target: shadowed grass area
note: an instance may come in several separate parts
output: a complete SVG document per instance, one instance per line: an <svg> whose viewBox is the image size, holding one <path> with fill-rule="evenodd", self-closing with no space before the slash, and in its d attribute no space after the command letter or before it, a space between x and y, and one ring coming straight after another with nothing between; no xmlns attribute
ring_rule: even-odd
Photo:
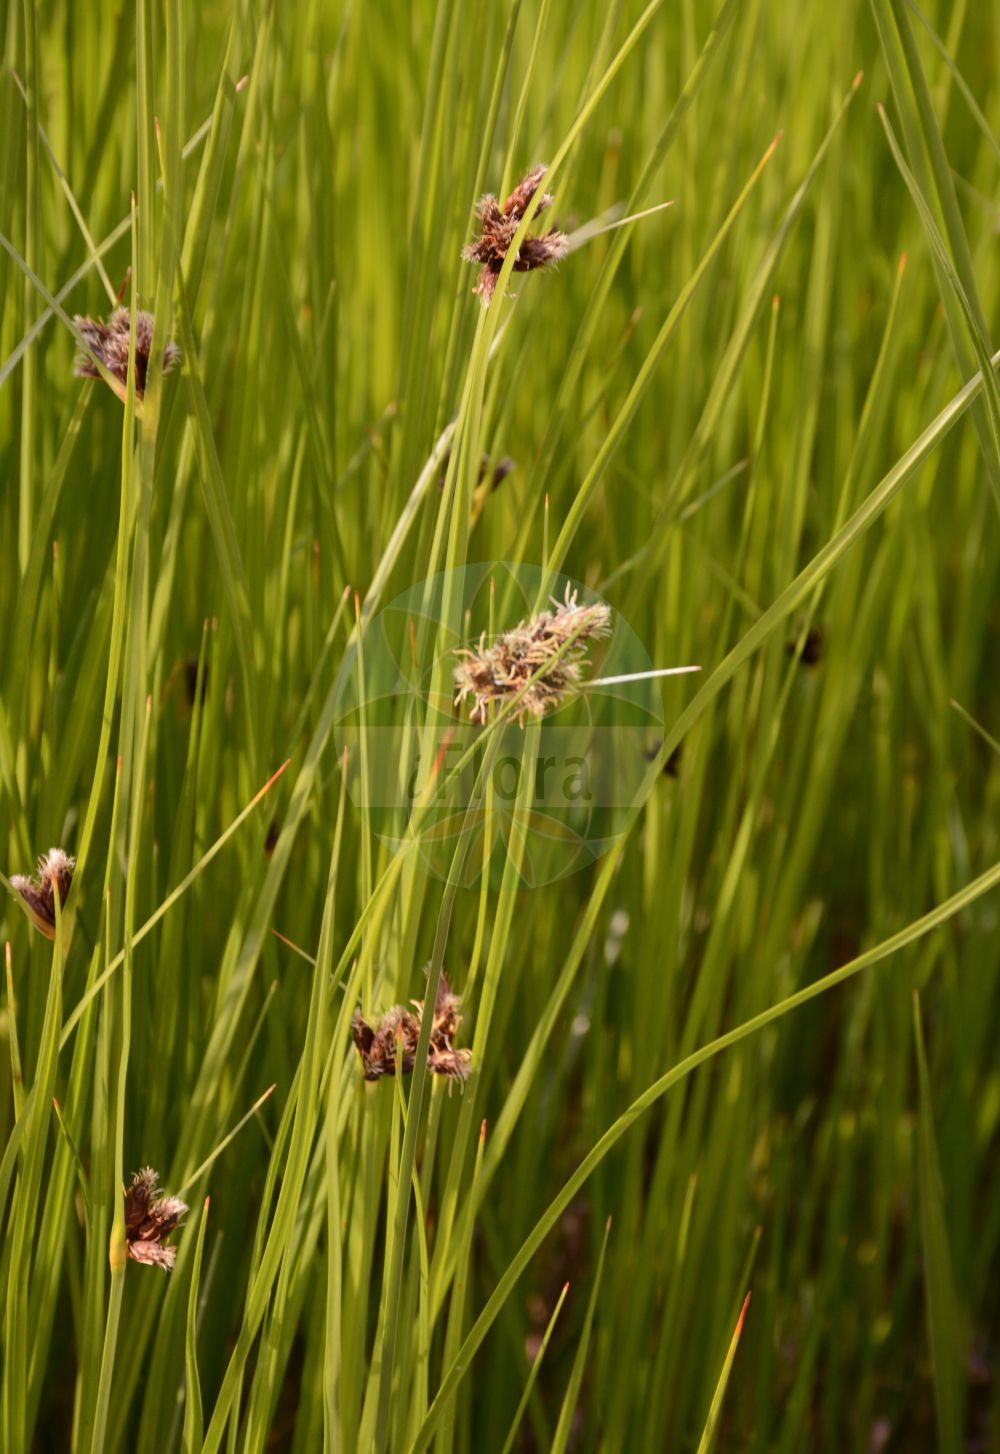
<svg viewBox="0 0 1000 1454"><path fill-rule="evenodd" d="M25 4L4 11L0 84L0 930L7 944L0 1086L0 1446L8 1453L450 1451L977 1450L999 1438L1000 1134L1000 511L997 17L987 7L949 4L582 3L247 4ZM76 858L69 896L21 882L53 846ZM148 1166L191 1210L137 1201L132 1176ZM84 324L121 310L113 336Z"/></svg>

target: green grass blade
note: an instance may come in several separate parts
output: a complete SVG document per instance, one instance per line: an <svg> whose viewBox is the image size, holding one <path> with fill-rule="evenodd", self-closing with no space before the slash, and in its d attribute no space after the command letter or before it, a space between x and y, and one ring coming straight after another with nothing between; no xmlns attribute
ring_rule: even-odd
<svg viewBox="0 0 1000 1454"><path fill-rule="evenodd" d="M568 1446L586 1367L586 1361L611 1227L611 1217L606 1220L604 1235L583 1325L577 1346L569 1381L565 1393L551 1447L554 1454L564 1454Z"/></svg>
<svg viewBox="0 0 1000 1454"><path fill-rule="evenodd" d="M706 1422L698 1445L697 1454L712 1454L726 1390L750 1299L749 1291L744 1301L723 1365L713 1396Z"/></svg>
<svg viewBox="0 0 1000 1454"><path fill-rule="evenodd" d="M913 1013L919 1093L918 1148L918 1179L923 1266L926 1285L926 1317L931 1354L939 1443L942 1454L957 1454L963 1447L963 1375L965 1342L953 1274L925 1046L918 994L913 992Z"/></svg>
<svg viewBox="0 0 1000 1454"><path fill-rule="evenodd" d="M185 1366L186 1374L183 1446L184 1454L198 1454L202 1447L203 1435L202 1397L197 1354L198 1307L201 1268L210 1199L206 1197L199 1226L189 1289L185 1339Z"/></svg>
<svg viewBox="0 0 1000 1454"><path fill-rule="evenodd" d="M879 106L879 113L896 163L918 210L933 251L963 314L985 386L984 395L996 470L990 474L999 508L1000 502L1000 400L1000 387L991 361L988 340L981 328L973 302L967 295L936 226L929 207L921 194L915 178L906 165L884 110Z"/></svg>
<svg viewBox="0 0 1000 1454"><path fill-rule="evenodd" d="M515 1440L536 1383L543 1359L562 1308L569 1290L569 1282L563 1286L552 1312L534 1358L525 1387L511 1423L501 1454L511 1454Z"/></svg>
<svg viewBox="0 0 1000 1454"><path fill-rule="evenodd" d="M879 945L701 1047L661 1077L604 1133L543 1215L500 1280L446 1374L426 1418L411 1447L411 1454L427 1448L446 1400L450 1398L468 1367L470 1360L532 1256L571 1199L621 1137L647 1109L701 1065L783 1017L934 930L1000 884L999 863L929 913Z"/></svg>

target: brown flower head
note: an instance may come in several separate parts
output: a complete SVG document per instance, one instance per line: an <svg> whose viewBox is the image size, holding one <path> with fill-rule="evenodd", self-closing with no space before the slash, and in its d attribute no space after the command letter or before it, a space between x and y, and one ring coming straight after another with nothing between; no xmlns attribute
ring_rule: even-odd
<svg viewBox="0 0 1000 1454"><path fill-rule="evenodd" d="M489 193L478 202L477 210L481 231L480 239L463 249L463 258L480 264L480 271L474 291L482 297L484 305L488 305L493 295L497 279L518 227L531 200L545 176L546 166L533 167L502 204ZM524 272L545 266L562 258L568 250L568 240L562 232L552 229L542 234L529 234L523 239L514 262L514 271ZM552 203L551 194L544 193L536 211L540 213Z"/></svg>
<svg viewBox="0 0 1000 1454"><path fill-rule="evenodd" d="M798 656L800 664L806 667L812 667L818 665L821 661L824 653L825 643L825 631L821 625L808 629L800 651L797 639L788 640L785 644L785 651L788 656L793 657Z"/></svg>
<svg viewBox="0 0 1000 1454"><path fill-rule="evenodd" d="M115 310L106 322L79 315L73 320L88 347L117 381L115 391L124 402L129 355L130 309L121 307ZM136 314L136 336L135 385L137 399L142 400L145 389L150 350L153 342L154 322L153 314L139 310ZM74 375L96 379L101 376L90 354L80 350L74 364ZM163 354L163 372L168 373L182 361L182 352L176 343L168 340Z"/></svg>
<svg viewBox="0 0 1000 1454"><path fill-rule="evenodd" d="M462 649L455 673L457 706L468 696L475 698L470 720L486 724L490 702L504 703L523 691L515 713L521 723L526 715L542 718L579 689L588 642L609 635L611 610L603 601L578 606L576 596L567 586L565 601L500 635L487 647L483 636L477 651Z"/></svg>
<svg viewBox="0 0 1000 1454"><path fill-rule="evenodd" d="M505 454L494 461L487 452L482 452L477 478L477 493L481 491L489 493L497 489L508 475L517 468L515 461ZM438 482L438 489L443 491L452 452L448 449L442 458L442 467Z"/></svg>
<svg viewBox="0 0 1000 1454"><path fill-rule="evenodd" d="M352 1035L361 1060L365 1080L375 1081L383 1077L413 1071L425 1002L414 999L412 1010L401 1006L390 1008L374 1028L365 1021L359 1009L355 1013L352 1023ZM465 1049L455 1050L452 1040L461 1022L458 997L451 989L442 970L439 982L428 1048L427 1065L431 1072L463 1083L470 1071L471 1052Z"/></svg>
<svg viewBox="0 0 1000 1454"><path fill-rule="evenodd" d="M49 939L55 939L55 893L58 892L60 909L64 906L69 892L76 860L59 848L52 848L47 855L38 859L36 876L12 875L11 884L18 893L33 925Z"/></svg>
<svg viewBox="0 0 1000 1454"><path fill-rule="evenodd" d="M176 1248L163 1245L188 1208L181 1199L163 1194L157 1188L158 1176L152 1168L147 1167L135 1175L125 1194L125 1231L127 1256L138 1262L161 1267L165 1270L173 1269L176 1256Z"/></svg>

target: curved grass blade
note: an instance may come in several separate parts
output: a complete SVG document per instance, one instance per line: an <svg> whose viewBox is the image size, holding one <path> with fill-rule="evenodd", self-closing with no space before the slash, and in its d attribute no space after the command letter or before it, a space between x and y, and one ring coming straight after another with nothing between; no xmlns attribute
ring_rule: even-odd
<svg viewBox="0 0 1000 1454"><path fill-rule="evenodd" d="M939 906L847 964L798 991L699 1048L654 1082L603 1134L538 1221L501 1278L442 1381L428 1414L409 1451L416 1454L428 1447L445 1405L470 1367L471 1360L526 1267L571 1200L626 1132L652 1105L704 1063L813 1000L936 929L1000 884L999 862Z"/></svg>
<svg viewBox="0 0 1000 1454"><path fill-rule="evenodd" d="M871 7L902 126L903 135L917 193L932 219L936 204L951 251L937 246L940 236L935 221L931 232L921 212L931 243L944 308L959 367L964 372L969 364L960 319L964 315L977 357L989 330L978 293L971 254L941 133L908 16L905 0L871 0ZM973 411L975 425L998 508L1000 504L1000 460L990 401L987 395L985 420L979 407ZM953 279L955 275L962 281L957 291Z"/></svg>
<svg viewBox="0 0 1000 1454"><path fill-rule="evenodd" d="M1000 508L1000 386L992 366L988 342L973 303L964 288L934 220L930 209L904 159L883 107L879 105L878 110L893 156L918 211L933 252L952 290L965 320L975 356L985 383L985 402L996 469L989 472L998 508Z"/></svg>

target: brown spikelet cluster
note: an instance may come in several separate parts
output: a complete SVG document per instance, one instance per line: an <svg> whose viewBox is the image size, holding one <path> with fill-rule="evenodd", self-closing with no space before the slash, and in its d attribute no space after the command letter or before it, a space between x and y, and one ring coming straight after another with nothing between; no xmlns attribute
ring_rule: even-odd
<svg viewBox="0 0 1000 1454"><path fill-rule="evenodd" d="M51 848L46 855L38 859L36 876L13 875L10 882L19 895L32 924L49 939L55 939L55 895L58 891L60 909L64 906L72 881L76 860L59 848Z"/></svg>
<svg viewBox="0 0 1000 1454"><path fill-rule="evenodd" d="M471 721L486 724L491 701L503 704L523 691L515 712L521 723L526 715L541 718L560 705L580 687L588 642L609 635L611 610L603 601L581 606L567 586L565 601L498 636L489 647L481 637L478 650L462 649L455 671L456 692L455 705L460 705L469 695L474 699Z"/></svg>
<svg viewBox="0 0 1000 1454"><path fill-rule="evenodd" d="M414 1067L424 1008L424 1001L413 1000L411 1009L397 1005L385 1013L375 1028L368 1024L357 1009L352 1022L352 1035L361 1060L365 1080L375 1081L385 1076L411 1072ZM439 981L428 1048L427 1066L431 1072L463 1083L468 1076L471 1065L471 1052L466 1049L455 1050L452 1041L461 1022L459 997L451 990L443 970Z"/></svg>
<svg viewBox="0 0 1000 1454"><path fill-rule="evenodd" d="M127 1256L140 1263L159 1266L165 1270L173 1269L177 1249L163 1244L189 1208L180 1198L164 1194L158 1188L158 1174L148 1167L134 1175L125 1193L125 1231Z"/></svg>
<svg viewBox="0 0 1000 1454"><path fill-rule="evenodd" d="M124 402L126 389L129 354L130 314L128 308L120 307L114 311L106 322L79 315L74 318L74 323L91 351L117 381L116 392ZM153 314L139 310L136 315L136 357L135 362L136 398L142 400L145 390L150 350L153 342L154 322ZM81 350L75 359L74 372L79 377L97 378L101 376L90 354ZM168 340L163 355L163 372L168 373L182 361L182 352L176 343Z"/></svg>
<svg viewBox="0 0 1000 1454"><path fill-rule="evenodd" d="M491 193L484 196L476 206L481 232L479 239L462 250L466 260L480 264L480 270L474 292L482 297L484 305L488 305L493 296L497 279L518 227L531 200L545 176L546 167L540 164L528 172L502 204ZM548 265L562 258L568 250L568 238L560 231L552 229L537 235L529 234L523 239L514 263L514 271L526 272ZM544 193L536 210L539 214L552 203L551 194Z"/></svg>
<svg viewBox="0 0 1000 1454"><path fill-rule="evenodd" d="M798 640L794 638L789 640L785 644L785 654L791 657L797 656L801 665L807 667L817 666L823 659L825 644L825 632L822 625L808 629L800 650Z"/></svg>
<svg viewBox="0 0 1000 1454"><path fill-rule="evenodd" d="M505 455L493 460L485 451L481 456L477 477L477 490L484 490L488 493L497 489L508 475L517 467L515 461ZM450 463L451 453L450 449L444 453L441 463L442 467L438 482L438 489L442 490L446 482L448 467Z"/></svg>

